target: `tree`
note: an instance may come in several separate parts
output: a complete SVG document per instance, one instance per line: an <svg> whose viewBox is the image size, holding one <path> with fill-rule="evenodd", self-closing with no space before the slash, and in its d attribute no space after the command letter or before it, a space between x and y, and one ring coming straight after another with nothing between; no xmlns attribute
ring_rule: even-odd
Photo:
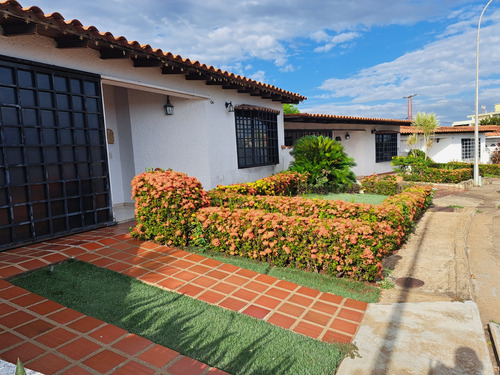
<svg viewBox="0 0 500 375"><path fill-rule="evenodd" d="M423 139L423 149L426 160L427 158L428 149L431 147L432 141L432 137L435 133L435 132L439 127L439 122L436 117L434 113L427 114L424 112L418 112L416 117L414 121L411 125L415 128L414 133L410 135L407 142L409 146L412 146L419 142L422 137Z"/></svg>
<svg viewBox="0 0 500 375"><path fill-rule="evenodd" d="M331 138L322 136L309 135L298 139L291 154L295 158L289 169L292 171L309 174L308 185L310 190L340 191L344 191L356 182L356 177L350 168L356 165L353 159L346 154L342 145Z"/></svg>
<svg viewBox="0 0 500 375"><path fill-rule="evenodd" d="M492 117L488 118L485 118L480 121L480 125L500 125L500 117Z"/></svg>
<svg viewBox="0 0 500 375"><path fill-rule="evenodd" d="M296 114L300 113L299 109L298 109L297 105L293 104L283 104L283 113L286 114Z"/></svg>

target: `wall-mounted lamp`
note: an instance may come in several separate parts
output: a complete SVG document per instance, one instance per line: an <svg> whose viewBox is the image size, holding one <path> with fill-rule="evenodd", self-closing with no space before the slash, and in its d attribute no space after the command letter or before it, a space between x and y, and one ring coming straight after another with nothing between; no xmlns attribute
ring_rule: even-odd
<svg viewBox="0 0 500 375"><path fill-rule="evenodd" d="M440 139L441 138L436 138L436 143L439 143Z"/></svg>
<svg viewBox="0 0 500 375"><path fill-rule="evenodd" d="M231 101L230 102L226 102L225 105L225 106L228 110L228 112L234 112L234 107Z"/></svg>
<svg viewBox="0 0 500 375"><path fill-rule="evenodd" d="M164 106L166 116L167 115L173 115L174 111L174 107L171 103L169 99L169 97L167 94L167 102Z"/></svg>
<svg viewBox="0 0 500 375"><path fill-rule="evenodd" d="M371 132L371 134L376 134L376 129L372 129Z"/></svg>
<svg viewBox="0 0 500 375"><path fill-rule="evenodd" d="M345 138L347 140L351 139L350 138L350 134L348 133L346 133Z"/></svg>

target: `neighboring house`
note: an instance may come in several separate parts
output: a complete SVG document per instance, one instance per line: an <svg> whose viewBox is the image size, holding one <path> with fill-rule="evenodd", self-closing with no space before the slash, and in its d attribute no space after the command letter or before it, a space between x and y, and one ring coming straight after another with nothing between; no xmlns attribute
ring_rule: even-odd
<svg viewBox="0 0 500 375"><path fill-rule="evenodd" d="M291 147L296 140L306 135L321 135L331 137L342 143L347 154L353 158L357 164L352 171L358 176L366 176L375 173L387 173L393 171L391 164L392 157L399 155L399 138L400 126L408 126L411 122L407 120L399 120L357 117L317 114L300 113L296 114L285 115L285 145ZM289 163L294 159L289 154L285 164Z"/></svg>
<svg viewBox="0 0 500 375"><path fill-rule="evenodd" d="M479 122L484 119L495 117L500 117L500 104L495 104L495 110L492 112L486 112L486 108L482 106L482 112L478 114L478 122ZM470 119L469 120L459 121L454 122L453 121L452 126L474 126L475 124L475 114L473 115L466 116Z"/></svg>
<svg viewBox="0 0 500 375"><path fill-rule="evenodd" d="M98 30L93 26L85 27L77 20L68 22L58 13L46 15L38 7L24 8L15 0L0 2L0 248L106 225L113 222L113 206L131 203L130 179L147 168L170 168L198 178L207 190L217 185L256 180L285 169L283 154L284 135L282 103L299 103L305 97L187 59ZM167 106L174 106L174 113L166 116Z"/></svg>
<svg viewBox="0 0 500 375"><path fill-rule="evenodd" d="M431 138L433 141L431 146L428 150L428 156L437 163L444 163L454 161L472 162L474 159L474 126L458 126L456 127L439 127ZM488 134L496 134L497 138L500 134L500 126L487 125L479 127L479 163L490 163L491 146L494 142L495 136L489 137ZM422 141L414 146L410 147L407 142L409 136L414 133L415 128L411 126L401 127L401 150L402 154L407 155L408 151L415 148L423 150L423 145Z"/></svg>

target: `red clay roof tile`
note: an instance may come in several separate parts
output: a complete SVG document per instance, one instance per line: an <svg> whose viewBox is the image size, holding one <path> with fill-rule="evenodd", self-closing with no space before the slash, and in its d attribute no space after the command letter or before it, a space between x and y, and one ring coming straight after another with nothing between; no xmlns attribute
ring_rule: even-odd
<svg viewBox="0 0 500 375"><path fill-rule="evenodd" d="M470 133L475 131L474 126L458 126L452 127L446 126L448 127L439 127L435 132L436 134L449 133ZM478 127L478 132L500 131L500 126L492 125L483 125ZM400 130L401 134L411 134L415 132L415 128L412 126L402 126ZM421 130L416 132L421 133Z"/></svg>

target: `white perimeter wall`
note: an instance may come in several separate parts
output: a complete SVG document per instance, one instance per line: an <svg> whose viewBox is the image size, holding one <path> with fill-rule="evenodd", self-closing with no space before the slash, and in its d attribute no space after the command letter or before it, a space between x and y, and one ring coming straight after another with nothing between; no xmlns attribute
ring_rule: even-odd
<svg viewBox="0 0 500 375"><path fill-rule="evenodd" d="M244 94L238 94L236 90L224 90L219 86L209 86L203 81L187 81L183 75L162 75L159 68L134 68L130 59L100 59L98 51L86 48L58 49L52 39L35 35L10 37L0 36L0 54L97 74L103 75L103 96L106 127L113 130L116 143L108 145L113 204L130 201L130 181L134 174L142 173L146 168L170 168L198 178L207 190L221 184L254 181L285 169L283 152L280 148L280 165L241 169L237 169L236 139L234 113L228 113L224 103L229 100L235 105L250 104L282 111L281 103ZM163 108L168 94L174 107L174 116L165 116ZM281 112L278 118L279 145L284 145L283 116ZM148 89L148 84L156 89Z"/></svg>

